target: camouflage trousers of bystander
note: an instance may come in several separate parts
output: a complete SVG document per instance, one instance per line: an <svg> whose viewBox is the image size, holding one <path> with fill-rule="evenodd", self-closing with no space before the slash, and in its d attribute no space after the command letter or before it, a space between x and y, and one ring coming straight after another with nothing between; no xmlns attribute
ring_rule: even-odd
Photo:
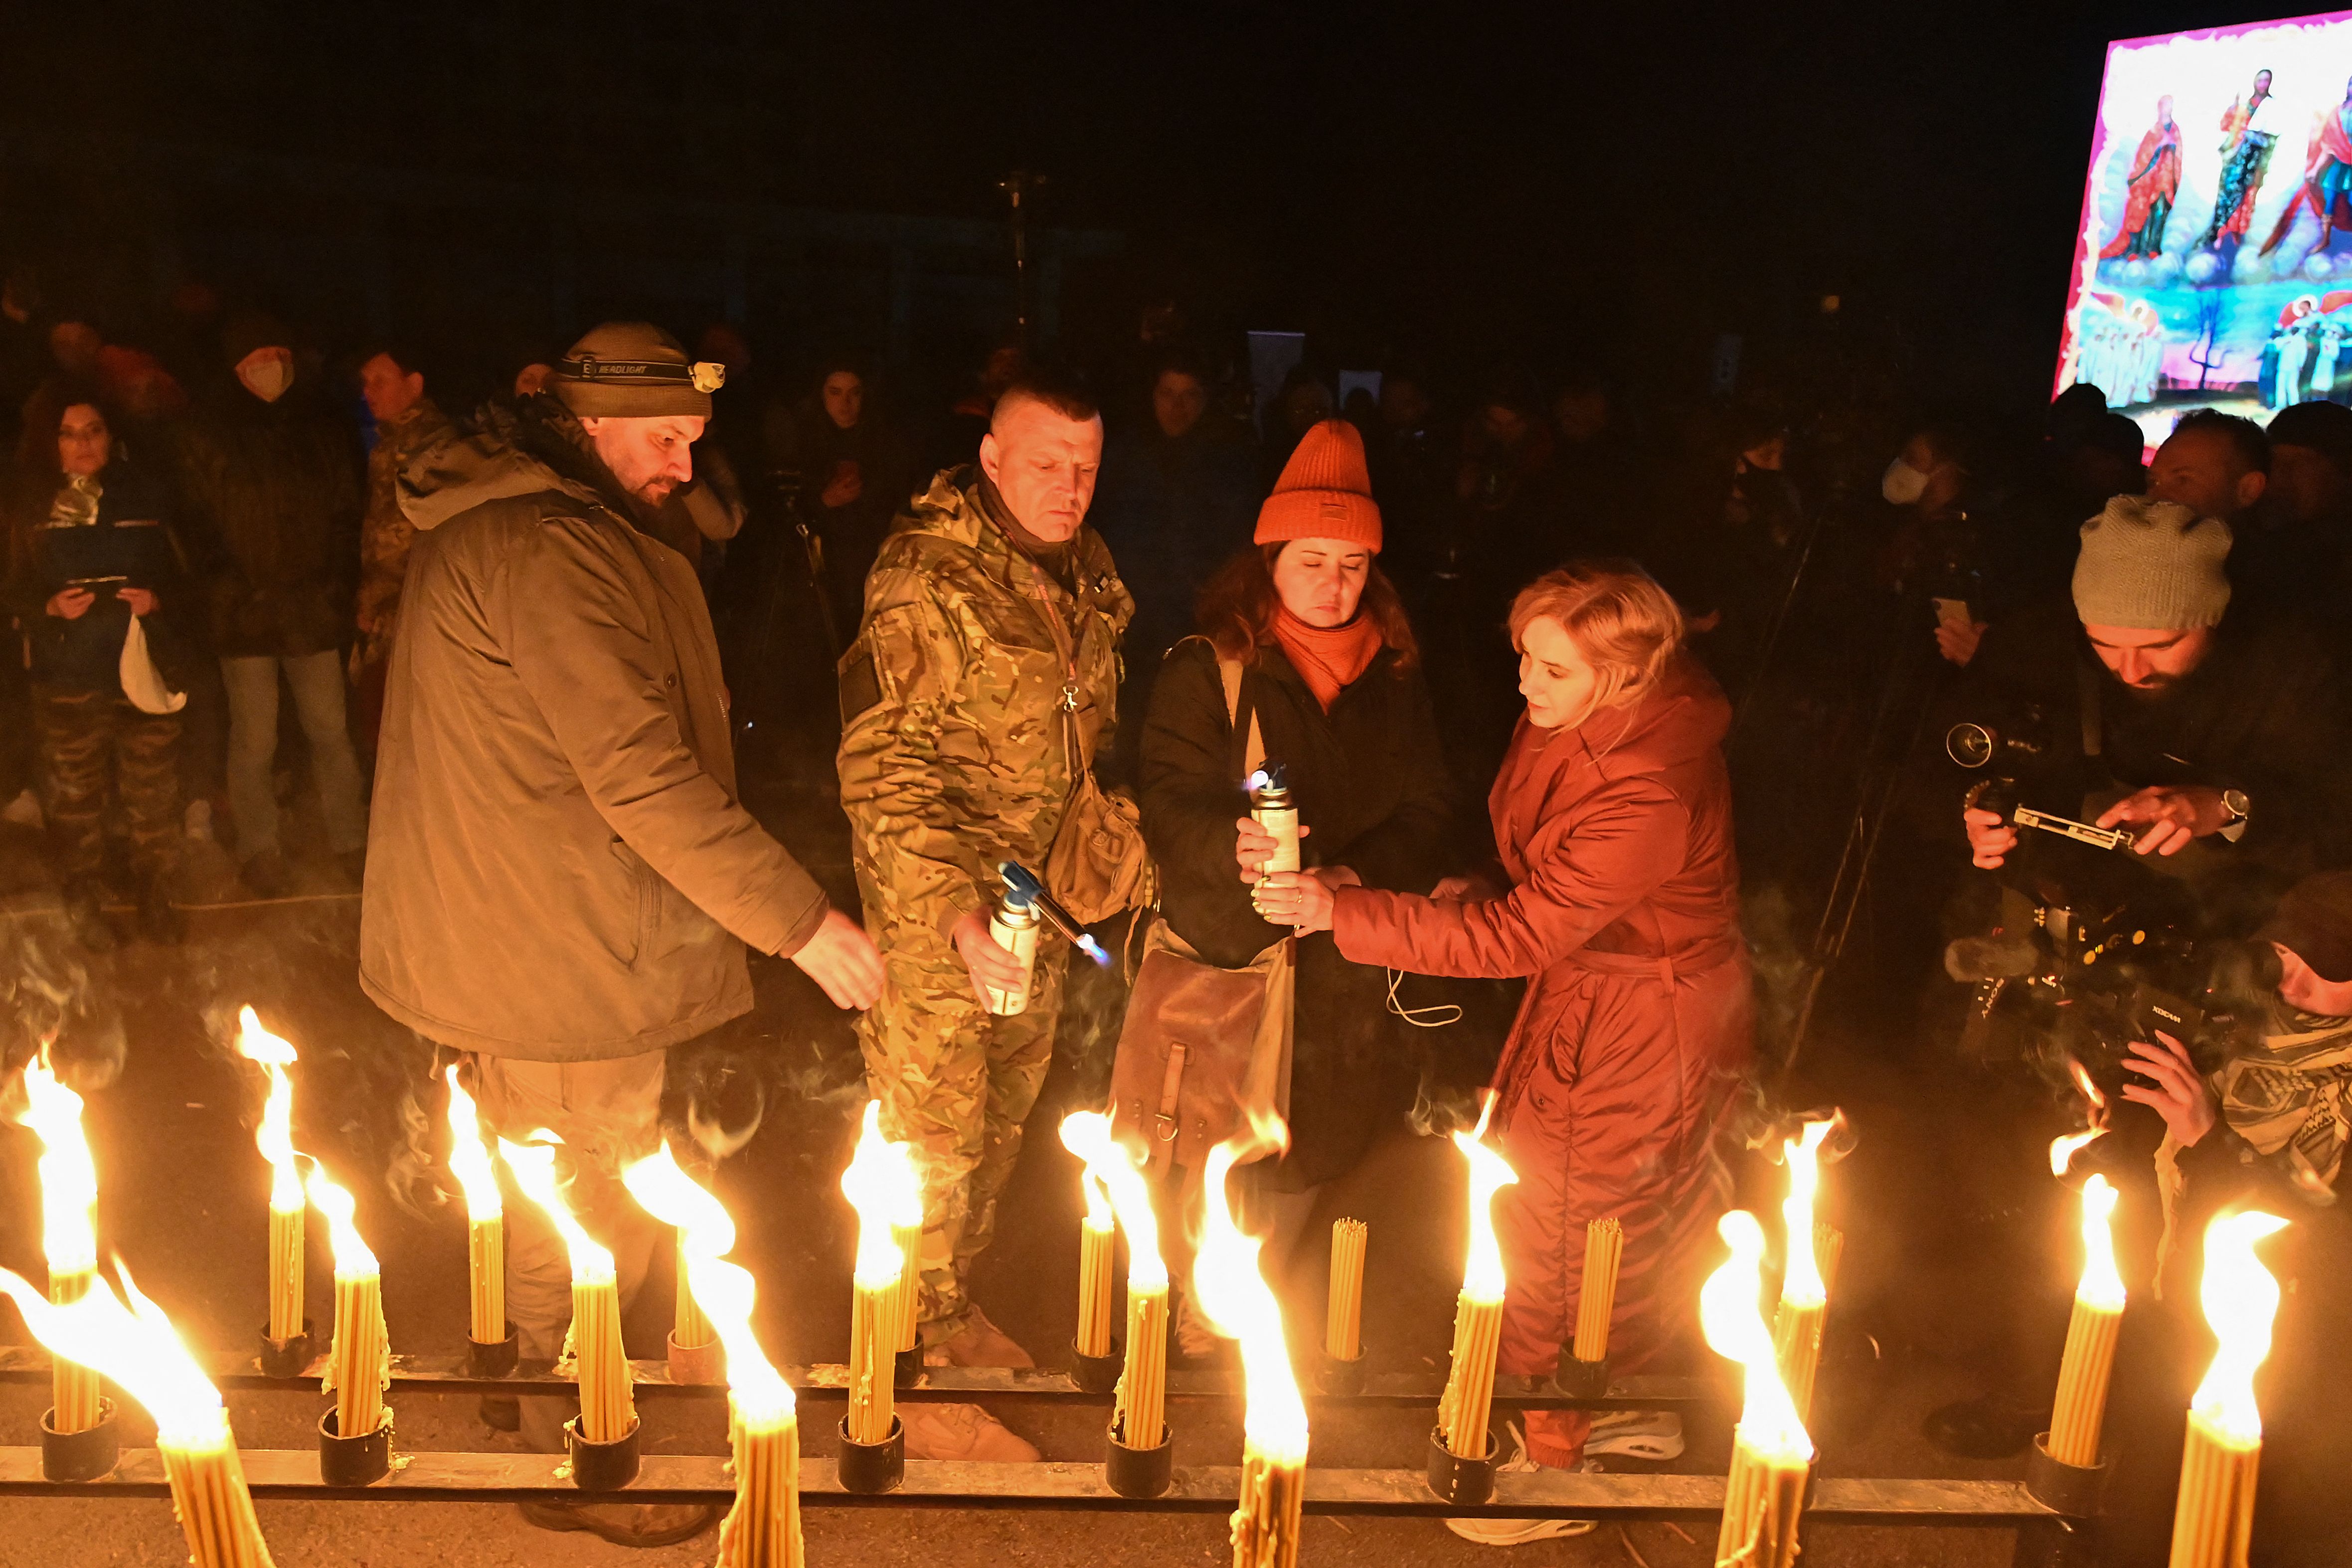
<svg viewBox="0 0 2352 1568"><path fill-rule="evenodd" d="M128 838L132 869L143 888L173 871L182 832L178 765L181 721L177 715L151 715L139 710L118 691L37 689L34 694L45 814L58 875L68 883L98 876L105 860L106 815L110 798L119 805Z"/></svg>

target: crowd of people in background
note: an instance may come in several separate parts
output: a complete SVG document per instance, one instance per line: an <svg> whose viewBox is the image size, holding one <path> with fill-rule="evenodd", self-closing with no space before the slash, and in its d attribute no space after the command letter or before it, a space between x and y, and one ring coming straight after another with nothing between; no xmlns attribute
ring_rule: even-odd
<svg viewBox="0 0 2352 1568"><path fill-rule="evenodd" d="M249 900L326 889L411 907L362 965L371 996L442 1044L497 1058L505 989L425 941L443 891L369 866L370 810L463 837L469 725L419 706L419 689L473 680L518 757L645 750L646 725L672 724L726 797L709 810L794 907L719 914L745 874L718 840L671 846L712 879L688 898L761 951L795 956L861 1024L875 1092L932 1157L925 1341L968 1365L1027 1364L965 1289L1052 1051L1065 950L1040 965L1024 1018L992 1017L971 983L997 984L985 900L997 858L1045 861L1082 752L1134 798L1164 879L1159 911L1192 960L1246 967L1287 931L1328 938L1297 958L1295 1145L1252 1189L1282 1252L1387 1116L1490 1067L1416 1058L1387 972L1534 981L1499 1069L1523 1177L1506 1245L1553 1261L1549 1296L1514 1298L1505 1370L1540 1375L1574 1307L1570 1237L1588 1212L1640 1207L1622 1312L1673 1295L1710 1213L1705 1151L1756 1034L1768 1062L1801 1043L1804 982L1874 858L1881 978L1916 1004L1922 1039L1958 1026L1946 942L2013 922L1968 875L2021 856L2018 830L1933 757L1948 720L2032 712L2071 783L2043 808L2123 830L2193 890L2197 930L2276 944L2300 1052L2332 1075L2352 971L2352 900L2322 875L2352 862L2341 610L2352 574L2352 407L2303 402L2269 422L2194 412L2155 446L2093 385L2071 386L2026 430L1803 383L1637 410L1592 366L1505 366L1444 378L1401 360L1350 391L1312 353L1261 404L1236 343L1193 334L1161 303L1083 375L994 344L945 406L915 407L870 356L814 353L787 379L731 325L686 336L614 325L464 389L407 341L319 345L282 320L188 289L123 343L17 269L0 296L0 405L13 423L5 600L22 649L0 675L0 818L45 830L72 931L92 949L119 944L125 898L146 942L184 940L187 844L219 844ZM467 662L452 608L511 592L497 552L450 523L541 491L572 498L577 552L528 618L478 628L499 676ZM618 621L643 615L688 666L708 640L721 668L618 729L614 707L556 687L560 633L596 668ZM2248 1165L2280 1150L2183 1056L2150 1048L2131 1069L2209 1191L2222 1183L2210 1129ZM739 806L768 780L845 816L866 935ZM657 1053L730 978L679 948L677 996L646 1000L636 962L582 978L582 1003ZM1262 875L1267 842L1237 816L1241 739L1295 767L1315 836L1304 873ZM1664 1436L1637 1421L1559 1416L1520 1433L1526 1458L1550 1465ZM1999 1388L1935 1428L1957 1452L2013 1453L2038 1414ZM924 1437L940 1457L1035 1457L979 1413ZM550 605L601 571L634 610L561 618ZM614 567L593 531L609 513L665 550ZM659 394L600 385L597 357L655 363ZM653 799L582 773L607 823ZM571 795L561 768L509 803L519 818ZM659 1071L596 1090L650 1117ZM570 862L535 868L502 849L518 900ZM1607 1019L1613 1063L1562 1071ZM514 1068L485 1104L553 1091ZM1456 1521L1475 1540L1532 1539L1508 1521ZM595 871L686 888L662 862ZM1656 1317L1628 1327L1626 1356L1651 1354ZM667 410L691 429L626 435Z"/></svg>

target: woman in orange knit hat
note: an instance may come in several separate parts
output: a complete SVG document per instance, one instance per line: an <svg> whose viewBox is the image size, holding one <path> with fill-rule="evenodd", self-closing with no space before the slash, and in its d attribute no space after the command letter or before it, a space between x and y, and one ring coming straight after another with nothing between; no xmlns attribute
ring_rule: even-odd
<svg viewBox="0 0 2352 1568"><path fill-rule="evenodd" d="M1253 545L1232 559L1202 592L1196 636L1171 650L1155 686L1140 748L1141 825L1163 875L1162 917L1207 963L1238 968L1290 933L1260 917L1251 893L1274 842L1248 816L1249 737L1255 721L1267 765L1282 764L1303 826L1305 859L1356 884L1426 894L1449 869L1453 826L1445 770L1412 631L1396 593L1376 564L1383 535L1359 433L1349 423L1328 419L1307 431L1263 506ZM1387 1005L1386 971L1346 961L1326 934L1297 944L1286 1155L1249 1168L1244 1203L1258 1209L1257 1229L1272 1225L1267 1268L1276 1277L1307 1230L1321 1186L1355 1167L1383 1127L1400 1120L1413 1089L1412 1054ZM1179 1341L1192 1353L1207 1348L1205 1333L1181 1313ZM1222 661L1239 668L1238 691L1230 710Z"/></svg>

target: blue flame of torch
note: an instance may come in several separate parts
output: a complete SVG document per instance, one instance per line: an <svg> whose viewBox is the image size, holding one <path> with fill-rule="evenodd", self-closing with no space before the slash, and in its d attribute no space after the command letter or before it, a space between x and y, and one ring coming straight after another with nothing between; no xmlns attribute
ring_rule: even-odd
<svg viewBox="0 0 2352 1568"><path fill-rule="evenodd" d="M1001 862L999 871L1008 889L1034 907L1045 921L1099 966L1108 967L1112 955L1047 893L1040 878L1014 861Z"/></svg>

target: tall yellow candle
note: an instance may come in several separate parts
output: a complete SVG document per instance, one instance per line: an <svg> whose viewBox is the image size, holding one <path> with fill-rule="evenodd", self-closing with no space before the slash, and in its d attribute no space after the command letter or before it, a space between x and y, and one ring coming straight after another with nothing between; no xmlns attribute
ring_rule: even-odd
<svg viewBox="0 0 2352 1568"><path fill-rule="evenodd" d="M1101 1358L1110 1353L1114 1297L1115 1226L1108 1201L1097 1196L1098 1184L1089 1180L1084 1184L1087 1190L1088 1211L1082 1220L1077 1326L1073 1343L1079 1354Z"/></svg>
<svg viewBox="0 0 2352 1568"><path fill-rule="evenodd" d="M2081 1197L2085 1261L2074 1298L2060 1373L2048 1447L2052 1458L2065 1465L2087 1468L2097 1465L2106 1395L2126 1296L2113 1250L2111 1218L2118 1199L2115 1188L2101 1175L2094 1174L2085 1182Z"/></svg>
<svg viewBox="0 0 2352 1568"><path fill-rule="evenodd" d="M335 1396L338 1436L353 1438L374 1433L384 1420L383 1394L389 1383L388 1344L381 1301L380 1264L355 1227L355 1200L314 1163L307 1182L310 1200L329 1224L333 1256L336 1307L332 1338L321 1392Z"/></svg>
<svg viewBox="0 0 2352 1568"><path fill-rule="evenodd" d="M240 1010L239 1053L264 1067L268 1087L256 1143L273 1173L268 1208L268 1336L282 1342L302 1333L304 1283L303 1232L306 1201L293 1147L291 1131L293 1091L286 1068L298 1059L292 1044L262 1027L254 1010L248 1005Z"/></svg>
<svg viewBox="0 0 2352 1568"><path fill-rule="evenodd" d="M674 1318L672 1337L681 1349L700 1349L716 1342L715 1330L698 1302L690 1287L686 1237L681 1231L677 1237L677 1266Z"/></svg>
<svg viewBox="0 0 2352 1568"><path fill-rule="evenodd" d="M1195 1300L1212 1329L1239 1342L1244 1384L1244 1455L1237 1507L1231 1520L1234 1568L1294 1568L1297 1560L1309 1433L1306 1411L1291 1367L1279 1302L1259 1271L1261 1242L1240 1232L1226 1199L1226 1181L1236 1160L1286 1144L1286 1131L1278 1119L1267 1117L1246 1136L1217 1144L1204 1163L1205 1216L1193 1277Z"/></svg>
<svg viewBox="0 0 2352 1568"><path fill-rule="evenodd" d="M677 1227L686 1278L698 1309L725 1349L730 1387L730 1439L736 1481L735 1501L722 1523L715 1568L803 1568L803 1552L799 1500L799 1450L795 1397L789 1384L768 1360L751 1325L757 1288L749 1271L723 1258L735 1244L737 1229L717 1197L685 1175L666 1143L659 1154L624 1169L624 1184L646 1210Z"/></svg>
<svg viewBox="0 0 2352 1568"><path fill-rule="evenodd" d="M921 1222L919 1186L911 1223L903 1216L892 1224L892 1239L902 1258L902 1270L897 1302L898 1328L896 1348L902 1352L916 1350L919 1336L921 1300L921 1248L924 1228Z"/></svg>
<svg viewBox="0 0 2352 1568"><path fill-rule="evenodd" d="M1447 1451L1458 1458L1483 1460L1488 1458L1490 1415L1507 1282L1499 1243L1493 1226L1492 1205L1496 1193L1518 1180L1507 1162L1482 1141L1494 1101L1491 1097L1475 1130L1453 1133L1453 1140L1469 1164L1469 1243L1463 1286L1459 1294L1451 1368L1438 1412L1438 1425L1444 1433Z"/></svg>
<svg viewBox="0 0 2352 1568"><path fill-rule="evenodd" d="M579 1434L587 1443L608 1444L623 1440L636 1425L632 1382L623 1340L615 1261L612 1253L589 1237L564 1200L554 1167L557 1135L541 1128L522 1145L499 1138L499 1152L524 1194L542 1208L566 1242L572 1270L572 1319L560 1371L567 1365L577 1380L580 1400Z"/></svg>
<svg viewBox="0 0 2352 1568"><path fill-rule="evenodd" d="M220 1397L163 1315L124 1279L135 1312L102 1283L68 1306L53 1306L24 1279L0 1268L0 1292L13 1299L35 1335L53 1354L95 1367L145 1406L157 1423L157 1445L194 1568L271 1568Z"/></svg>
<svg viewBox="0 0 2352 1568"><path fill-rule="evenodd" d="M2252 1379L2270 1351L2274 1317L2282 1296L2276 1281L2252 1251L2256 1243L2285 1226L2284 1219L2257 1211L2243 1211L2217 1217L2207 1229L2200 1296L2203 1311L2218 1341L2212 1363L2190 1405L2168 1568L2243 1568L2248 1561L2255 1487L2262 1444L2262 1423Z"/></svg>
<svg viewBox="0 0 2352 1568"><path fill-rule="evenodd" d="M1112 1434L1126 1447L1159 1447L1165 1433L1170 1279L1159 1242L1158 1217L1139 1166L1112 1135L1109 1118L1098 1112L1080 1112L1066 1118L1059 1128L1063 1143L1084 1161L1090 1205L1097 1194L1127 1235L1129 1256L1125 1361L1115 1395Z"/></svg>
<svg viewBox="0 0 2352 1568"><path fill-rule="evenodd" d="M459 1080L459 1069L454 1063L444 1071L449 1092L447 1117L453 1139L449 1163L464 1194L468 1216L469 1340L481 1344L499 1344L506 1338L503 1203L488 1149L483 1140L477 1106Z"/></svg>
<svg viewBox="0 0 2352 1568"><path fill-rule="evenodd" d="M1738 1209L1723 1215L1718 1230L1732 1254L1709 1278L1701 1292L1701 1317L1707 1343L1717 1353L1740 1363L1745 1370L1744 1408L1737 1428L1715 1561L1745 1568L1790 1568L1796 1559L1801 1509L1813 1452L1812 1443L1781 1374L1779 1355L1759 1308L1764 1235L1754 1215Z"/></svg>
<svg viewBox="0 0 2352 1568"><path fill-rule="evenodd" d="M906 1252L898 1243L893 1221L921 1205L921 1183L909 1146L886 1139L879 1129L879 1101L866 1103L859 1141L840 1182L858 1217L857 1250L855 1268L847 1426L851 1441L868 1446L887 1442L895 1421L895 1357L908 1309L905 1302Z"/></svg>
<svg viewBox="0 0 2352 1568"><path fill-rule="evenodd" d="M96 1173L82 1124L83 1100L55 1078L46 1045L24 1070L23 1080L26 1107L19 1121L35 1132L43 1148L37 1165L42 1194L44 1250L51 1304L66 1308L78 1302L95 1287L97 1262L94 1215L98 1189ZM100 1377L93 1368L61 1356L52 1358L52 1429L61 1436L85 1431L99 1425L102 1412Z"/></svg>
<svg viewBox="0 0 2352 1568"><path fill-rule="evenodd" d="M1326 1329L1326 1354L1335 1361L1352 1362L1362 1356L1361 1315L1369 1228L1365 1221L1345 1217L1333 1222Z"/></svg>
<svg viewBox="0 0 2352 1568"><path fill-rule="evenodd" d="M1621 1222L1612 1216L1589 1221L1571 1353L1579 1362L1597 1363L1606 1359L1622 1257L1622 1229Z"/></svg>

